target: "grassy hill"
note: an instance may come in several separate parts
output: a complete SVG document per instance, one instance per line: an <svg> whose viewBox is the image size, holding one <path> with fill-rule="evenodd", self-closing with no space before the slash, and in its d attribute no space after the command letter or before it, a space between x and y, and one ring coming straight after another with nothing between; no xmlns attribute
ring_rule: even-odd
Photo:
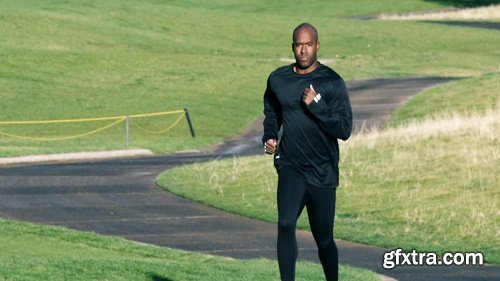
<svg viewBox="0 0 500 281"><path fill-rule="evenodd" d="M443 252L449 251L464 252L483 252L488 263L500 263L500 252L497 227L499 223L498 208L500 192L498 188L500 169L500 147L498 143L500 128L500 111L496 109L480 115L473 114L467 117L457 115L436 120L432 119L365 135L357 135L341 145L341 185L337 192L337 204L335 234L337 238L390 248L404 248L408 250ZM203 163L180 167L164 172L158 179L158 183L166 189L187 198L231 212L272 222L277 221L276 190L277 176L270 156L264 155ZM298 225L301 229L309 229L307 213L303 213Z"/></svg>
<svg viewBox="0 0 500 281"><path fill-rule="evenodd" d="M318 26L322 45L320 57L329 63L347 79L432 75L478 77L490 72L498 71L496 31L473 28L457 28L425 22L393 22L357 20L351 17L440 8L441 4L430 1L321 1L306 4L301 1L158 1L154 0L60 1L55 0L23 1L6 0L1 2L0 19L2 26L0 33L0 97L2 101L0 121L86 118L168 111L186 107L190 109L198 138L192 139L184 121L165 134L155 135L146 134L133 125L153 130L167 129L176 117L150 118L131 123L131 147L149 148L158 153L203 146L237 133L260 115L262 94L267 76L275 67L286 63L283 59L292 57L290 49L291 31L299 22L308 21ZM0 156L91 150L121 149L125 147L123 123L92 136L73 140L48 142L17 139L5 136L10 134L32 137L45 137L78 135L110 124L104 121L87 124L43 125L0 125Z"/></svg>
<svg viewBox="0 0 500 281"><path fill-rule="evenodd" d="M250 281L257 280L270 281L279 279L277 266L276 262L264 259L244 260L238 260L170 249L136 243L120 238L110 237L83 232L79 232L56 227L41 226L4 220L0 219L0 246L2 250L0 254L0 280L34 280L38 281L71 280L147 281L154 280L170 281L179 280L191 281L206 280L217 280ZM322 278L322 270L320 265L308 262L299 262L297 280L318 280ZM374 281L379 279L369 271L342 266L340 270L341 278L345 280L362 281Z"/></svg>

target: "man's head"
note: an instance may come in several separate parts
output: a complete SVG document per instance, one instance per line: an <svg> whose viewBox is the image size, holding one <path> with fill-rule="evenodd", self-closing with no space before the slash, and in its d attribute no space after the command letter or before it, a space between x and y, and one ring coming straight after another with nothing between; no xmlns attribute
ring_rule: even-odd
<svg viewBox="0 0 500 281"><path fill-rule="evenodd" d="M316 67L317 56L320 46L318 39L318 35L317 31L315 27L308 23L302 23L294 29L293 36L292 49L295 57L296 63L296 67L302 71L307 73L312 70Z"/></svg>

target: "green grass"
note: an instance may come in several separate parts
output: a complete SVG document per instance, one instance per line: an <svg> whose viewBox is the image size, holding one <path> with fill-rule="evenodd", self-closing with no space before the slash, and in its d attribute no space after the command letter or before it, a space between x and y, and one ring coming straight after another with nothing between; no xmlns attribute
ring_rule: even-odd
<svg viewBox="0 0 500 281"><path fill-rule="evenodd" d="M341 144L341 186L338 193L335 234L337 238L390 248L403 248L410 250L445 252L450 251L482 251L487 262L500 264L499 234L497 227L500 223L498 209L500 194L498 187L500 171L500 147L498 143L500 128L500 113L498 109L484 114L465 117L458 116L424 122L353 137L349 142ZM267 155L202 163L180 167L162 173L158 179L158 184L170 191L193 200L235 213L276 223L276 173L272 165L272 158ZM298 224L300 228L309 229L305 211Z"/></svg>
<svg viewBox="0 0 500 281"><path fill-rule="evenodd" d="M2 101L0 121L83 118L166 111L189 107L198 136L191 139L185 121L164 135L152 136L132 127L131 147L147 148L159 153L204 146L237 133L261 114L261 101L267 75L292 55L289 47L291 30L300 22L309 21L318 27L322 46L320 60L332 60L331 65L347 79L416 76L442 76L471 77L426 92L397 113L392 126L444 112L482 112L498 103L498 64L497 31L439 25L425 22L361 21L349 17L444 8L451 1L378 1L358 0L354 6L351 1L245 1L227 0L204 1L110 0L105 1L5 0L0 11L0 97ZM342 187L339 192L336 235L342 238L390 247L439 251L482 250L489 262L500 263L497 232L498 218L498 191L494 188L498 180L498 135L491 136L490 129L478 125L474 128L423 138L397 134L390 130L372 138L351 141L343 147ZM202 276L209 280L274 280L278 278L276 264L265 260L237 261L134 244L117 238L104 237L55 228L0 221L0 280L169 280L198 280ZM275 221L275 175L268 157L254 157L184 167L161 176L162 184L208 204L270 221ZM91 137L61 142L26 141L0 136L0 157L31 154L124 148L124 127L120 125ZM78 134L107 124L101 122L83 126L0 126L0 130L28 136L53 136ZM323 277L317 265L301 263L297 272L302 280ZM142 127L158 129L169 127L172 118L153 118L142 121ZM342 266L343 280L371 280L366 274ZM299 225L308 228L303 217Z"/></svg>
<svg viewBox="0 0 500 281"><path fill-rule="evenodd" d="M0 220L0 281L21 280L129 280L133 281L160 280L171 281L186 280L249 280L279 280L277 265L275 261L263 259L244 260L237 260L140 244L118 238L103 236L85 232L79 232L58 227L42 226L5 220ZM297 280L322 280L323 274L320 265L301 261L298 265ZM375 274L368 271L341 265L340 272L342 280L378 280Z"/></svg>
<svg viewBox="0 0 500 281"><path fill-rule="evenodd" d="M476 78L463 79L437 86L420 93L412 98L402 107L396 109L391 118L388 125L392 127L399 126L414 121L432 117L437 119L452 114L460 114L483 113L488 110L494 109L500 107L500 72L496 72Z"/></svg>
<svg viewBox="0 0 500 281"><path fill-rule="evenodd" d="M132 129L131 148L147 148L159 153L204 146L239 132L261 114L261 101L267 75L275 68L285 63L280 59L293 57L289 47L291 30L301 21L310 21L319 28L322 46L319 58L330 60L333 67L347 79L435 75L444 76L479 77L498 70L496 31L473 28L460 28L421 22L363 21L349 18L353 16L443 8L442 4L424 1L376 1L360 0L354 5L349 1L317 1L307 4L300 1L281 2L220 0L216 1L137 1L133 0L81 1L33 0L23 1L5 0L0 11L0 57L0 97L2 101L0 120L39 120L96 117L166 111L189 107L198 137L192 140L185 121L164 135L154 136ZM89 150L121 149L125 147L123 127L119 126L87 138L58 142L27 141L0 136L0 156L7 156ZM87 131L86 125L60 126L0 126L0 131L19 133L26 136L74 135ZM166 128L171 121L151 118L144 125L155 128ZM427 37L440 40L422 40Z"/></svg>

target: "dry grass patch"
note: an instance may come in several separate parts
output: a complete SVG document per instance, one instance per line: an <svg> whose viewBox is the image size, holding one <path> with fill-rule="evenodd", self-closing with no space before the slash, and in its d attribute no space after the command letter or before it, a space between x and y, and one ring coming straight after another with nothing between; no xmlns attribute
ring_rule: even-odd
<svg viewBox="0 0 500 281"><path fill-rule="evenodd" d="M500 110L491 110L482 115L473 115L466 117L455 115L441 120L429 120L419 123L413 123L403 127L354 136L343 148L342 177L343 187L339 191L338 231L342 237L389 247L403 246L409 249L413 248L442 251L483 251L489 261L498 263L500 259L500 249L494 242L500 240L500 234L496 226L500 225L500 191L498 187L500 171ZM361 233L371 231L371 238Z"/></svg>
<svg viewBox="0 0 500 281"><path fill-rule="evenodd" d="M450 10L431 12L418 13L398 14L383 14L378 17L378 19L387 20L500 20L500 5L490 5L492 6L474 8Z"/></svg>

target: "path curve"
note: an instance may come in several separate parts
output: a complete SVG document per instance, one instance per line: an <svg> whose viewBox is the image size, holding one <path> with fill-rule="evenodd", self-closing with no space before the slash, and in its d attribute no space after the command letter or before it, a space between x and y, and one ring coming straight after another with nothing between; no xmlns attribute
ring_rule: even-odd
<svg viewBox="0 0 500 281"><path fill-rule="evenodd" d="M162 156L78 163L30 165L0 169L0 217L45 224L56 225L108 235L115 235L140 242L237 258L254 258L258 257L275 258L276 225L230 214L183 199L160 189L155 185L155 178L162 171L182 164L206 161L217 158L262 153L260 140L261 126L258 122L237 137L228 140L211 149L212 153L180 153ZM348 83L355 117L355 127L357 131L370 126L383 126L393 109L405 102L409 97L427 87L449 81L445 78L415 78L411 79L353 81ZM399 280L424 280L452 280L456 281L477 280L496 280L500 273L499 266L469 267L400 267L393 270L386 270L381 267L385 249L344 241L338 241L341 262L360 267L364 267ZM309 232L297 231L300 250L299 259L317 261L315 245ZM221 155L222 147L226 153Z"/></svg>

